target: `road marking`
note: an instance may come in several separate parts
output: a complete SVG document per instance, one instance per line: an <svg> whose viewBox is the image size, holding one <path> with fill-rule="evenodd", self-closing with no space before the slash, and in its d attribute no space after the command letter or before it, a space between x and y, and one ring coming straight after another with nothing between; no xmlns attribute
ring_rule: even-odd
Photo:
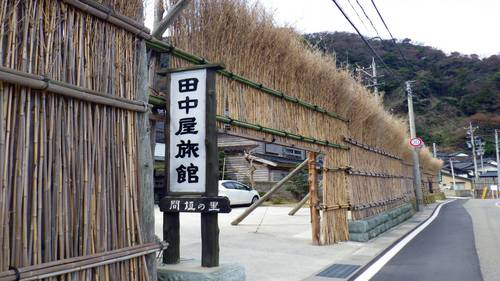
<svg viewBox="0 0 500 281"><path fill-rule="evenodd" d="M456 200L454 199L440 204L430 218L428 219L399 242L395 245L381 257L376 261L369 267L359 276L354 281L367 281L371 279L378 272L402 249L423 230L434 221L439 214L440 210L443 205L447 204ZM500 204L500 202L496 203Z"/></svg>
<svg viewBox="0 0 500 281"><path fill-rule="evenodd" d="M500 202L497 202L495 203L496 207L500 207Z"/></svg>

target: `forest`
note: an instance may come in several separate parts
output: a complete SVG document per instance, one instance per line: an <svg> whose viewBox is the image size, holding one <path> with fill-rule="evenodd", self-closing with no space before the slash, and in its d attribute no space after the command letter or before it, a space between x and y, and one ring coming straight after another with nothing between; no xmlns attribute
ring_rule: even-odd
<svg viewBox="0 0 500 281"><path fill-rule="evenodd" d="M408 38L394 41L375 37L367 40L390 70L385 67L380 60L376 60L377 70L379 89L384 94L384 106L392 113L401 116L407 116L407 101L404 89L404 80L414 80L413 90L417 129L417 135L423 138L426 144L431 145L434 141L441 151L453 151L466 150L466 127L470 122L479 127L478 134L486 143L486 156L494 156L494 128L500 128L500 56L481 57L476 54L463 54L456 52L447 54L438 49L415 42ZM373 54L357 34L342 32L323 32L303 35L310 46L336 58L337 68L349 69L356 76L359 68L367 68L371 66ZM362 80L367 86L372 81Z"/></svg>

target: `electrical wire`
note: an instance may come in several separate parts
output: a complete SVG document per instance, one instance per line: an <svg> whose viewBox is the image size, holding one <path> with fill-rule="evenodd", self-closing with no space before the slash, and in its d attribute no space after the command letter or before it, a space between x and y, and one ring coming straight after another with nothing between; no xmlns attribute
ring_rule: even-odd
<svg viewBox="0 0 500 281"><path fill-rule="evenodd" d="M366 32L369 33L369 31L365 23L360 16L357 11L352 4L350 0L347 0L347 1L352 9L355 13L360 22L362 23L364 27Z"/></svg>
<svg viewBox="0 0 500 281"><path fill-rule="evenodd" d="M391 38L393 43L394 43L398 50L406 65L409 67L410 65L403 53L401 49L397 43L384 20L375 3L374 0L371 0L372 3L376 11L385 27L389 34Z"/></svg>
<svg viewBox="0 0 500 281"><path fill-rule="evenodd" d="M368 20L372 27L375 31L377 35L380 39L381 44L385 47L383 40L374 24L371 19L367 14L363 7L360 3L359 0L356 0L356 2L362 11L364 15Z"/></svg>
<svg viewBox="0 0 500 281"><path fill-rule="evenodd" d="M336 0L332 0L337 7L343 15L348 21L355 30L365 44L371 51L378 60L380 60L380 61L387 70L389 72L393 75L394 75L393 71L390 68L378 54L365 38L363 36L360 32L356 26L347 15L342 8L338 3Z"/></svg>

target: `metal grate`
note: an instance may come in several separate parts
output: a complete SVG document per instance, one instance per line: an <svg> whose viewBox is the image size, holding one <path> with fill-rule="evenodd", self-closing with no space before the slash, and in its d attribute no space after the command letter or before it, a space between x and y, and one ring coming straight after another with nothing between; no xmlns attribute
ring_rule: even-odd
<svg viewBox="0 0 500 281"><path fill-rule="evenodd" d="M334 278L346 278L354 272L360 267L360 265L340 264L334 264L332 265L316 275L316 276Z"/></svg>

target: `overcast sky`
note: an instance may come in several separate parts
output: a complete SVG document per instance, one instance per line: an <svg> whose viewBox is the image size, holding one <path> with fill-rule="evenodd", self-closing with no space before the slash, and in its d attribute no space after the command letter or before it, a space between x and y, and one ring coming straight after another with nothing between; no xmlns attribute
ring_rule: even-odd
<svg viewBox="0 0 500 281"><path fill-rule="evenodd" d="M447 53L455 51L466 54L477 54L483 57L500 53L500 0L374 0L385 21L394 37L398 39L408 38L421 43L441 49ZM331 0L258 0L266 7L274 11L277 23L281 25L286 24L291 25L301 32L338 31L355 32ZM359 7L356 0L337 0L363 35L370 37L376 36L375 32ZM358 0L383 38L387 38L389 36L373 7L371 0ZM366 28L351 7L349 1L365 23Z"/></svg>
<svg viewBox="0 0 500 281"><path fill-rule="evenodd" d="M465 54L477 54L483 57L500 53L500 0L374 0L393 35L398 39L410 38L414 41L440 49L448 53L455 51ZM291 25L301 32L342 31L355 32L331 0L250 0L251 2L258 1L271 11L273 11L278 25ZM376 34L355 0L337 0L342 7L364 36L373 38ZM373 7L371 0L357 0L361 5L383 38L390 38ZM146 0L146 25L151 28L153 0ZM349 3L357 10L358 17Z"/></svg>

